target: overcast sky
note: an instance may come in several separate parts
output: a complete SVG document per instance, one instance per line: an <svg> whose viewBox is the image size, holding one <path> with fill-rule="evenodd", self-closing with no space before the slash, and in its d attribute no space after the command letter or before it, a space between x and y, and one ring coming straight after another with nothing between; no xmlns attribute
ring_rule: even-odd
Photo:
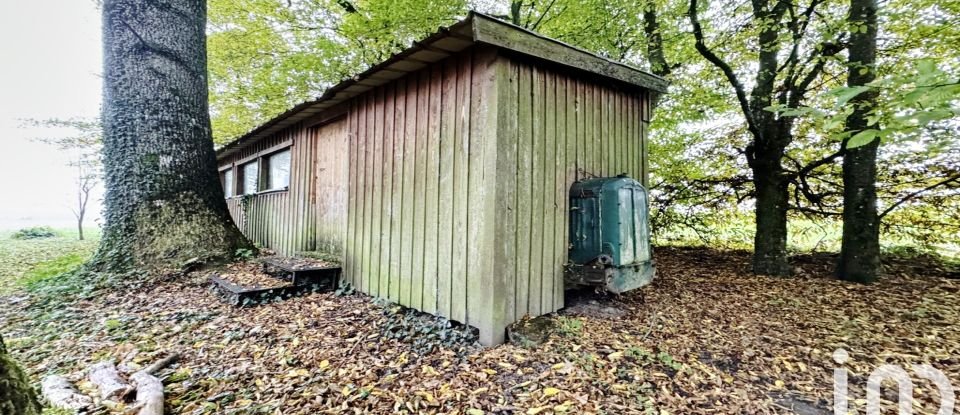
<svg viewBox="0 0 960 415"><path fill-rule="evenodd" d="M66 166L68 156L45 144L32 142L32 138L65 132L21 127L21 119L39 119L85 117L90 118L98 116L100 97L101 50L99 13L93 0L2 0L0 4L0 142L2 146L0 162L0 229L30 224L47 224L55 226L70 226L74 220L70 210L75 194L73 170ZM93 209L99 212L99 199Z"/></svg>

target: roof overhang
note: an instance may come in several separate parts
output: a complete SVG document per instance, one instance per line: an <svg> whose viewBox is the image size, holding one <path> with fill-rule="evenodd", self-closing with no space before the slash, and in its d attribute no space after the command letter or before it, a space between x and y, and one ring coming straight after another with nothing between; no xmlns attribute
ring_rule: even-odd
<svg viewBox="0 0 960 415"><path fill-rule="evenodd" d="M229 156L249 145L298 123L329 119L329 112L339 112L337 106L358 95L449 57L477 44L486 44L561 65L570 67L637 86L659 94L666 92L668 84L664 79L641 70L603 57L480 13L471 12L467 18L420 41L403 51L355 76L342 81L329 89L320 97L297 105L217 150L218 159Z"/></svg>

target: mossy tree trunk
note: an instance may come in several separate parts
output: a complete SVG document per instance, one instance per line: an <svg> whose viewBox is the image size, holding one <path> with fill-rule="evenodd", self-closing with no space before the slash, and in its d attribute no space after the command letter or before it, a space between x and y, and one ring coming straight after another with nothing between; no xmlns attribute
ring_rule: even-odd
<svg viewBox="0 0 960 415"><path fill-rule="evenodd" d="M251 246L232 221L227 209L217 171L208 110L205 31L206 5L204 0L167 0L163 1L105 0L102 8L104 49L103 152L106 194L105 199L105 227L99 250L92 263L95 268L106 271L124 271L136 267L151 270L175 269L192 259L203 261L229 259L239 249Z"/></svg>
<svg viewBox="0 0 960 415"><path fill-rule="evenodd" d="M0 337L0 415L39 415L42 411L35 391L29 383L28 377L16 363L7 353L2 337Z"/></svg>

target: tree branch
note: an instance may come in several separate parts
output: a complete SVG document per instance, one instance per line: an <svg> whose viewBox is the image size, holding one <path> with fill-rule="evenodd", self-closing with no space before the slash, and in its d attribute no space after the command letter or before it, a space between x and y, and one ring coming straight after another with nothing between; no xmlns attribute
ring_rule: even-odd
<svg viewBox="0 0 960 415"><path fill-rule="evenodd" d="M740 82L732 68L712 51L706 46L702 27L697 16L697 0L690 0L690 6L688 11L688 15L692 25L694 34L696 41L695 46L698 52L706 59L721 70L735 91L740 106L747 123L748 129L755 137L762 137L761 131L753 117L745 89L742 83Z"/></svg>
<svg viewBox="0 0 960 415"><path fill-rule="evenodd" d="M960 172L941 181L911 193L890 206L877 216L882 220L885 216L904 203L920 195L921 194L952 182L956 182L960 183Z"/></svg>

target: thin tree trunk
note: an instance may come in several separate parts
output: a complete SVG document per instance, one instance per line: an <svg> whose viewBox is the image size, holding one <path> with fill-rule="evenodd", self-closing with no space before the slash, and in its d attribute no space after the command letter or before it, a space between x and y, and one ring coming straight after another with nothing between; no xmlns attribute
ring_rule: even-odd
<svg viewBox="0 0 960 415"><path fill-rule="evenodd" d="M23 371L7 353L2 337L0 337L0 415L39 415L42 410L37 398L36 392L29 383L29 379Z"/></svg>
<svg viewBox="0 0 960 415"><path fill-rule="evenodd" d="M845 150L843 162L843 238L837 272L838 277L846 280L867 283L872 282L878 277L880 266L879 223L876 194L877 156L880 139L875 139L868 144ZM858 30L852 31L849 44L848 87L867 85L875 79L875 71L877 40L877 0L851 0L848 21L853 28L866 27L867 31ZM866 119L876 106L877 91L869 90L851 100L854 109L846 121L846 130L852 134L871 128Z"/></svg>
<svg viewBox="0 0 960 415"><path fill-rule="evenodd" d="M164 1L106 0L103 4L104 78L103 125L105 188L105 227L99 250L92 263L101 270L116 271L139 267L155 270L177 268L189 260L211 261L230 258L238 249L252 246L233 223L227 210L217 172L208 110L205 31L206 5L204 0L168 0Z"/></svg>

